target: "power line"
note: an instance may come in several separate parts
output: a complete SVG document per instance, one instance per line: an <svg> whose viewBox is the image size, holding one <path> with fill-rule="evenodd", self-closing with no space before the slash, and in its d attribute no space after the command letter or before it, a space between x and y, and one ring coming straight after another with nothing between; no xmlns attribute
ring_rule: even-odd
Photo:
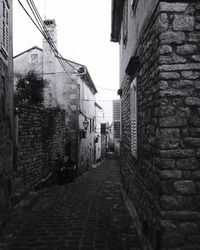
<svg viewBox="0 0 200 250"><path fill-rule="evenodd" d="M117 92L119 90L113 89L112 89L101 87L96 85L97 88L100 88L105 90Z"/></svg>
<svg viewBox="0 0 200 250"><path fill-rule="evenodd" d="M71 66L78 72L78 70L70 64L69 64L67 60L63 58L61 54L58 51L55 45L44 24L43 23L42 19L33 1L29 2L30 1L26 0L36 20L36 23L33 19L21 2L22 1L18 0L19 3L25 12L28 16L39 31L47 41L49 44L54 54L62 67L64 71L72 81L76 84L77 84L67 71L62 61L60 60L62 59ZM58 57L60 56L61 58Z"/></svg>
<svg viewBox="0 0 200 250"><path fill-rule="evenodd" d="M39 12L33 0L29 0L31 1L31 5L32 5L38 17L40 22L45 30L47 35L53 46L56 51L57 55L61 57L61 58L67 62L67 65L68 63L75 71L80 72L70 63L68 62L70 61L66 59L62 57L62 56L59 52L54 42L48 32L46 28L46 26L45 26L40 14L39 13Z"/></svg>

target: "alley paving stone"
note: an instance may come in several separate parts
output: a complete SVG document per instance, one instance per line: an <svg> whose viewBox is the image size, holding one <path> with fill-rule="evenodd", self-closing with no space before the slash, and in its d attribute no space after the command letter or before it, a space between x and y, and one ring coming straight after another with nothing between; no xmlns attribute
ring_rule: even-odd
<svg viewBox="0 0 200 250"><path fill-rule="evenodd" d="M1 250L79 250L105 250L109 249L114 250L138 250L142 249L137 233L132 220L125 206L121 192L119 168L117 161L113 159L109 159L102 162L98 168L92 169L71 183L60 186L54 186L40 190L40 198L33 207L28 210L15 212L12 216L0 245Z"/></svg>

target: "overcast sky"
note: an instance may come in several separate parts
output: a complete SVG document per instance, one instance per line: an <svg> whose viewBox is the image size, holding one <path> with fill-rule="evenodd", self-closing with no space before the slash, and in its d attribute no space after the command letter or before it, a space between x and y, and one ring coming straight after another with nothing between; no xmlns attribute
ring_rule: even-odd
<svg viewBox="0 0 200 250"><path fill-rule="evenodd" d="M111 24L111 0L45 0L33 0L38 9L42 17L46 16L46 18L55 19L57 25L58 45L58 49L62 56L73 61L86 65L94 82L98 91L97 100L105 100L101 102L97 102L104 108L105 114L109 121L111 121L110 116L112 116L112 99L118 99L116 92L112 91L104 90L98 87L113 89L119 89L119 52L118 54L119 48L118 44L110 42ZM14 51L14 55L18 54L36 45L42 48L42 36L29 19L19 4L17 0L14 0L13 26L14 38L13 36ZM28 10L25 0L21 0L21 1Z"/></svg>

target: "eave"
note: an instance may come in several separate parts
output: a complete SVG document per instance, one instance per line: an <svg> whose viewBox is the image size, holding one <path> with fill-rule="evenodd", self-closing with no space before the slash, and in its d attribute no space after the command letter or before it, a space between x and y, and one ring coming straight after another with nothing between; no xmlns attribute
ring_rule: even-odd
<svg viewBox="0 0 200 250"><path fill-rule="evenodd" d="M121 23L122 21L123 16L123 12L125 0L112 0L112 9L111 26L111 41L114 42L119 42L120 36Z"/></svg>

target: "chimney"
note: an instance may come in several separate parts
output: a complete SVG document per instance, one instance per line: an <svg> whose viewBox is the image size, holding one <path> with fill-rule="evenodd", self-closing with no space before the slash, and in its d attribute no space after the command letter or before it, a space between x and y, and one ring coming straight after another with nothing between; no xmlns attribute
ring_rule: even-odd
<svg viewBox="0 0 200 250"><path fill-rule="evenodd" d="M56 24L55 19L45 19L44 22L45 28L48 32L49 36L51 37L48 42L44 37L43 40L43 78L48 81L48 89L46 89L45 93L44 102L45 106L51 106L55 107L56 105L56 68L57 70L56 63L56 58L54 53L49 43L49 42L53 42L57 48L57 37Z"/></svg>

